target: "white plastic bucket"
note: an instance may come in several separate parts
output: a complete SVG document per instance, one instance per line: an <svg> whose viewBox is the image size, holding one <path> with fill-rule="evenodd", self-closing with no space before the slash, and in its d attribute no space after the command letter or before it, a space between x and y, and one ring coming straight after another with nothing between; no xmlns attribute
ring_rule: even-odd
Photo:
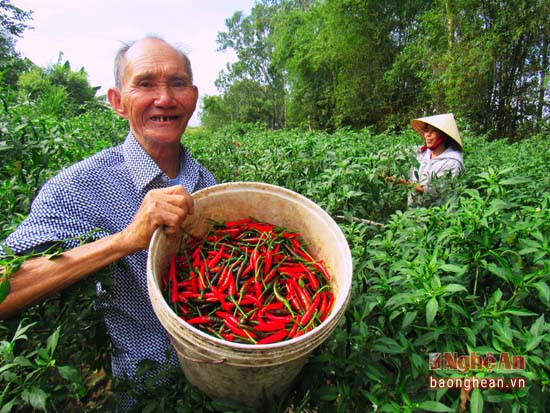
<svg viewBox="0 0 550 413"><path fill-rule="evenodd" d="M183 373L191 383L213 398L224 398L250 406L257 406L263 397L270 398L286 389L304 366L310 353L331 335L344 313L349 300L352 278L352 259L348 244L340 228L324 210L308 199L290 190L269 184L245 182L236 182L213 186L193 194L195 213L187 218L184 228L194 235L204 235L209 227L208 218L217 221L235 220L250 217L300 232L302 238L308 246L308 252L316 258L324 261L332 277L331 284L335 297L332 311L322 324L302 336L278 343L258 345L227 342L207 334L188 324L175 314L163 297L160 287L161 275L167 271L171 255L177 251L182 240L172 240L166 237L161 229L156 230L150 244L147 266L148 288L153 308L161 323L167 331L178 356Z"/></svg>

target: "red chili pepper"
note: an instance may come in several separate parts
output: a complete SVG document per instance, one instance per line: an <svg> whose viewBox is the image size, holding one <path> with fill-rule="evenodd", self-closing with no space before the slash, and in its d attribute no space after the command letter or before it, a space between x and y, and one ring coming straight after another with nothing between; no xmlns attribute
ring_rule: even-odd
<svg viewBox="0 0 550 413"><path fill-rule="evenodd" d="M295 310L299 311L303 311L303 307L299 300L298 299L293 287L289 280L287 280L286 286L287 290L287 294L286 298L290 303Z"/></svg>
<svg viewBox="0 0 550 413"><path fill-rule="evenodd" d="M211 286L210 288L213 293L216 294L217 297L223 310L228 311L230 311L230 307L231 308L227 302L225 300L225 295L216 288L217 287Z"/></svg>
<svg viewBox="0 0 550 413"><path fill-rule="evenodd" d="M200 245L192 252L191 257L193 261L193 266L198 265L198 261L200 260L201 247Z"/></svg>
<svg viewBox="0 0 550 413"><path fill-rule="evenodd" d="M244 218L246 219L242 219L233 221L226 221L225 223L225 227L232 227L243 226L243 224L247 224L251 222L252 222L252 218Z"/></svg>
<svg viewBox="0 0 550 413"><path fill-rule="evenodd" d="M250 273L254 268L251 262L250 262L248 266L244 269L241 275L241 277L244 277Z"/></svg>
<svg viewBox="0 0 550 413"><path fill-rule="evenodd" d="M212 317L208 316L199 316L186 320L187 323L192 324L202 324L211 323L215 321L216 320Z"/></svg>
<svg viewBox="0 0 550 413"><path fill-rule="evenodd" d="M226 327L230 329L233 333L243 338L255 340L257 337L255 334L249 331L241 329L238 325L232 322L225 318L224 322Z"/></svg>
<svg viewBox="0 0 550 413"><path fill-rule="evenodd" d="M207 292L203 294L203 298L208 302L219 302L219 295L212 292Z"/></svg>
<svg viewBox="0 0 550 413"><path fill-rule="evenodd" d="M254 278L252 277L251 277L242 285L239 291L240 295L243 295L248 293L251 286L254 282Z"/></svg>
<svg viewBox="0 0 550 413"><path fill-rule="evenodd" d="M313 264L323 275L327 281L331 281L331 277L328 272L323 263L319 261L318 261Z"/></svg>
<svg viewBox="0 0 550 413"><path fill-rule="evenodd" d="M307 276L310 286L313 291L317 291L319 287L319 282L315 276L305 265L301 264L300 265Z"/></svg>
<svg viewBox="0 0 550 413"><path fill-rule="evenodd" d="M182 291L178 293L177 298L178 296L178 301L184 301L188 298L197 298L201 295L198 293L197 293L190 291Z"/></svg>
<svg viewBox="0 0 550 413"><path fill-rule="evenodd" d="M264 316L269 319L273 321L278 321L286 323L290 323L293 319L291 315L287 315L281 316L283 315L277 315L272 313L268 311L264 313Z"/></svg>
<svg viewBox="0 0 550 413"><path fill-rule="evenodd" d="M318 315L319 313L319 319L322 321L324 321L324 314L326 311L327 305L328 303L327 292L325 291L319 293L321 296L321 302L319 306L319 310Z"/></svg>
<svg viewBox="0 0 550 413"><path fill-rule="evenodd" d="M218 280L217 287L222 293L226 290L229 285L230 274L229 270L227 267L223 268L222 272Z"/></svg>
<svg viewBox="0 0 550 413"><path fill-rule="evenodd" d="M178 303L178 307L180 311L184 314L188 314L189 311L187 307L184 303Z"/></svg>
<svg viewBox="0 0 550 413"><path fill-rule="evenodd" d="M283 329L285 329L286 325L283 321L272 321L268 322L261 322L253 328L258 331L275 331Z"/></svg>
<svg viewBox="0 0 550 413"><path fill-rule="evenodd" d="M233 340L234 342L235 336L233 334L225 333L221 333L221 335L224 339L224 340L232 342Z"/></svg>
<svg viewBox="0 0 550 413"><path fill-rule="evenodd" d="M218 311L217 310L215 314L219 317L225 320L229 320L230 321L237 325L241 322L240 321L237 317L232 314L228 312Z"/></svg>
<svg viewBox="0 0 550 413"><path fill-rule="evenodd" d="M276 267L273 267L265 276L263 281L266 285L267 284L276 276L278 272Z"/></svg>
<svg viewBox="0 0 550 413"><path fill-rule="evenodd" d="M268 224L251 222L247 224L247 228L255 230L261 233L267 233L271 232L274 228L274 226L270 224Z"/></svg>
<svg viewBox="0 0 550 413"><path fill-rule="evenodd" d="M256 344L268 344L281 341L285 338L286 338L288 334L286 330L282 329L282 330L258 340Z"/></svg>
<svg viewBox="0 0 550 413"><path fill-rule="evenodd" d="M230 221L225 224L214 224L204 238L187 238L185 252L175 257L175 266L163 275L163 288L169 290L170 301L174 296L180 301L174 306L179 316L189 320L204 332L226 340L240 339L252 343L267 343L297 337L314 328L330 314L334 296L329 294L328 275L322 261L314 261L300 244L298 232L275 230L272 224L262 223L249 218L243 220ZM177 280L178 272L185 274L180 282L172 282L172 275ZM286 287L286 295L280 291ZM174 287L177 295L171 294Z"/></svg>
<svg viewBox="0 0 550 413"><path fill-rule="evenodd" d="M329 315L333 305L334 299L334 294L332 291L328 293L328 302L325 311L321 316L322 320L323 320Z"/></svg>
<svg viewBox="0 0 550 413"><path fill-rule="evenodd" d="M261 296L263 291L261 282L259 281L258 281L253 284L254 292L257 298L259 299Z"/></svg>
<svg viewBox="0 0 550 413"><path fill-rule="evenodd" d="M267 304L260 309L260 314L262 314L266 312L267 311L283 309L283 303L281 302L274 302L272 303Z"/></svg>
<svg viewBox="0 0 550 413"><path fill-rule="evenodd" d="M221 233L225 233L229 234L234 238L240 234L243 230L240 228L226 228L228 229L223 229L217 230Z"/></svg>
<svg viewBox="0 0 550 413"><path fill-rule="evenodd" d="M303 308L309 308L311 304L311 298L305 289L301 288L295 280L296 279L290 278L289 280L292 284L293 288L301 302L303 306Z"/></svg>
<svg viewBox="0 0 550 413"><path fill-rule="evenodd" d="M270 271L272 262L273 252L272 250L268 250L265 255L264 270L264 274L266 274Z"/></svg>
<svg viewBox="0 0 550 413"><path fill-rule="evenodd" d="M217 264L220 260L224 251L225 247L226 246L222 245L213 258L207 263L209 268L211 268Z"/></svg>
<svg viewBox="0 0 550 413"><path fill-rule="evenodd" d="M262 304L260 300L255 296L251 294L244 294L242 297L241 304L247 305L245 304L254 304L257 308L261 308L262 306Z"/></svg>
<svg viewBox="0 0 550 413"><path fill-rule="evenodd" d="M259 253L257 249L254 249L251 254L250 259L252 267L253 268L255 273L257 272L257 268L258 262Z"/></svg>
<svg viewBox="0 0 550 413"><path fill-rule="evenodd" d="M169 273L169 277L171 284L171 302L173 303L178 301L178 284L176 276L175 254L171 258L170 262Z"/></svg>
<svg viewBox="0 0 550 413"><path fill-rule="evenodd" d="M298 323L294 323L289 332L288 337L293 338L297 332L298 330Z"/></svg>
<svg viewBox="0 0 550 413"><path fill-rule="evenodd" d="M235 279L230 272L229 279L229 285L227 290L227 294L230 295L235 295L236 293L236 288Z"/></svg>
<svg viewBox="0 0 550 413"><path fill-rule="evenodd" d="M294 274L303 271L299 264L297 265L287 265L283 266L281 265L278 269L278 271L282 273L282 272L290 274Z"/></svg>
<svg viewBox="0 0 550 413"><path fill-rule="evenodd" d="M303 326L307 325L314 313L316 312L321 298L319 294L316 294L311 305L304 313L301 318L300 323Z"/></svg>

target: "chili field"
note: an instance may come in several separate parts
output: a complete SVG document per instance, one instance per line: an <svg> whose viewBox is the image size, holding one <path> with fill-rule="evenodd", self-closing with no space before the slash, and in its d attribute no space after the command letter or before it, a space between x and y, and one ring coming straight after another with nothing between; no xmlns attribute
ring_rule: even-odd
<svg viewBox="0 0 550 413"><path fill-rule="evenodd" d="M247 125L232 125L221 131L191 130L182 137L189 149L221 182L254 181L279 185L306 196L326 210L341 227L352 250L354 270L351 300L341 323L331 337L313 353L307 364L288 391L262 408L267 412L540 412L548 410L550 376L550 330L547 322L550 305L550 139L546 133L518 142L485 139L462 128L466 171L457 181L440 180L439 196L414 209L406 207L410 187L393 184L386 176L408 176L419 139L411 130L375 134L369 130L339 130L333 133L292 130L268 131ZM134 394L137 411L202 412L246 412L251 410L223 400L212 400L191 386L176 369L163 372L167 385L159 387L154 363L142 363L143 380L138 389L134 382L110 377L109 339L93 307L96 279L108 286L109 274L107 269L14 318L0 322L0 412L40 410L49 411L113 411L116 407L112 386ZM0 230L4 239L27 214L32 200L43 182L62 168L105 147L123 142L126 126L106 109L96 109L79 117L62 120L31 116L24 108L3 107L0 116ZM11 269L28 257L14 257L6 250L0 264ZM474 385L478 383L504 383L507 387Z"/></svg>

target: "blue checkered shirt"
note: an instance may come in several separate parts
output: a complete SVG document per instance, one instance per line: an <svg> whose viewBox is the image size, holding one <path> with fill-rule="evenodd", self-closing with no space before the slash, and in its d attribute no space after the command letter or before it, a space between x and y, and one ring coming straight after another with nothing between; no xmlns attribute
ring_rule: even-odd
<svg viewBox="0 0 550 413"><path fill-rule="evenodd" d="M45 184L33 202L29 216L3 242L18 253L50 243L80 236L100 228L93 237L100 238L120 231L130 224L148 191L172 185L169 178L139 144L130 132L122 145L104 150L65 169ZM114 283L107 291L98 283L97 309L102 311L109 334L113 342L112 367L114 376L135 375L137 364L145 358L164 362L166 350L170 344L166 333L153 311L147 292L146 271L147 251L143 250L126 257L110 266ZM215 178L208 170L192 158L187 150L183 148L180 163L179 183L190 193L215 184ZM69 249L78 245L78 241L64 241L63 248Z"/></svg>

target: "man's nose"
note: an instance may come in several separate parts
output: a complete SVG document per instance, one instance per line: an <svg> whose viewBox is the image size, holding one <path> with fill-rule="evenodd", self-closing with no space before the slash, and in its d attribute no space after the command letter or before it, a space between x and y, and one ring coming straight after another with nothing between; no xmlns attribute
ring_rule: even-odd
<svg viewBox="0 0 550 413"><path fill-rule="evenodd" d="M172 90L169 86L159 86L157 89L155 104L156 104L160 106L173 105L174 103L174 94Z"/></svg>

